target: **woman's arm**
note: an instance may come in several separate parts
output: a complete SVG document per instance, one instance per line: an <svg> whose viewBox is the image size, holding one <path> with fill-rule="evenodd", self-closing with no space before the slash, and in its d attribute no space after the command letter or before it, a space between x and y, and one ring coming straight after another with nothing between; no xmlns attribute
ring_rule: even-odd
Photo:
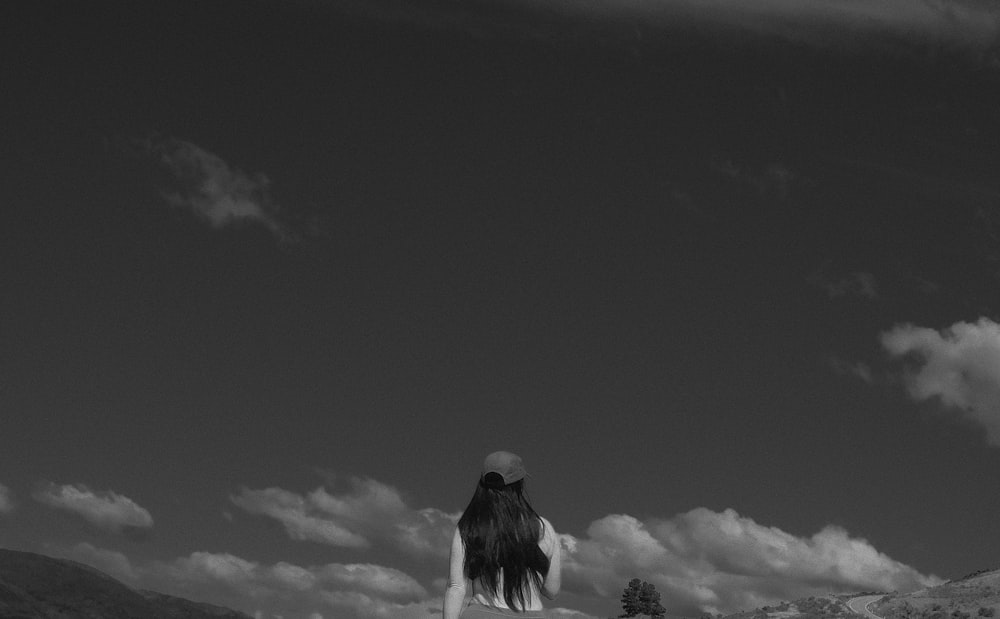
<svg viewBox="0 0 1000 619"><path fill-rule="evenodd" d="M561 544L551 524L546 519L542 518L543 528L540 544L541 549L549 558L549 569L543 582L542 594L549 599L554 599L559 593L561 586Z"/></svg>
<svg viewBox="0 0 1000 619"><path fill-rule="evenodd" d="M449 579L444 598L443 619L458 619L462 610L462 605L466 596L467 582L464 571L464 560L465 554L464 547L459 530L456 528L452 543L450 557Z"/></svg>

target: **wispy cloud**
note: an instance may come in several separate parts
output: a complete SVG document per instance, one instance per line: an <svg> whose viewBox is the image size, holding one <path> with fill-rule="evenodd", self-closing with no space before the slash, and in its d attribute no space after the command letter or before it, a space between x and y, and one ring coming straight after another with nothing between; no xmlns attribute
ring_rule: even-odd
<svg viewBox="0 0 1000 619"><path fill-rule="evenodd" d="M591 591L603 597L613 595L636 573L655 585L662 594L670 613L729 612L833 591L882 590L910 590L940 582L882 554L863 539L853 538L843 529L829 525L809 538L797 537L774 527L764 526L729 509L721 512L698 508L669 519L640 520L628 515L611 515L591 523L585 538L563 535L567 587Z"/></svg>
<svg viewBox="0 0 1000 619"><path fill-rule="evenodd" d="M874 377L871 367L862 361L852 362L836 357L831 357L829 361L832 369L839 374L849 375L854 376L869 384L874 383Z"/></svg>
<svg viewBox="0 0 1000 619"><path fill-rule="evenodd" d="M853 0L763 0L752 2L737 0L599 0L582 4L571 0L523 0L521 4L542 7L600 18L633 18L656 24L693 20L723 25L733 28L820 46L870 46L878 43L875 35L888 35L892 38L953 47L979 52L989 51L996 42L1000 26L1000 9L988 3L965 0L884 0L876 3Z"/></svg>
<svg viewBox="0 0 1000 619"><path fill-rule="evenodd" d="M264 174L251 175L228 163L220 157L191 142L171 138L158 141L148 141L143 145L173 177L176 185L175 189L163 192L164 198L172 205L189 210L212 226L219 228L234 225L252 223L266 226L280 241L292 240L293 235L278 219L279 208L270 195L270 179Z"/></svg>
<svg viewBox="0 0 1000 619"><path fill-rule="evenodd" d="M133 586L138 581L140 576L126 555L116 551L100 548L86 542L81 542L69 549L49 548L48 551L52 554L66 557L94 567L119 580Z"/></svg>
<svg viewBox="0 0 1000 619"><path fill-rule="evenodd" d="M879 286L876 278L872 273L865 271L858 271L845 274L832 274L830 264L825 264L809 275L807 279L808 283L823 290L831 300L843 297L859 297L872 300L879 298Z"/></svg>
<svg viewBox="0 0 1000 619"><path fill-rule="evenodd" d="M729 159L711 164L712 168L730 182L745 186L761 196L776 198L780 200L787 199L797 176L788 165L778 162L772 162L760 168L742 165Z"/></svg>
<svg viewBox="0 0 1000 619"><path fill-rule="evenodd" d="M320 542L335 546L364 548L371 545L367 538L352 531L330 518L316 507L313 495L304 496L278 488L270 488L255 490L243 488L239 494L231 497L232 502L249 513L271 517L281 523L292 540Z"/></svg>
<svg viewBox="0 0 1000 619"><path fill-rule="evenodd" d="M350 490L340 493L331 493L324 486L304 495L278 488L256 490L245 488L231 498L232 502L249 513L267 516L280 521L291 539L319 542L337 546L367 548L375 538L413 555L447 556L452 531L459 514L450 514L434 508L415 509L409 506L397 489L374 480L362 478L352 478L348 481Z"/></svg>
<svg viewBox="0 0 1000 619"><path fill-rule="evenodd" d="M263 491L245 490L231 498L235 504L284 523L289 537L304 515L326 521L366 542L353 552L378 552L382 564L358 562L304 565L288 562L264 563L226 552L196 552L175 559L131 561L122 553L81 543L64 554L106 571L136 586L269 615L302 618L317 616L347 618L374 617L414 618L440 614L448 548L457 515L430 508L414 510L394 487L366 478L351 478L346 492L331 492L322 487L304 496L278 489ZM882 590L911 590L941 582L881 553L866 540L851 536L843 528L828 526L811 536L796 536L772 526L764 526L730 509L720 512L699 508L668 518L639 519L626 514L609 515L591 522L584 535L561 534L565 592L572 603L547 610L550 619L593 619L592 615L565 606L604 608L637 573L656 586L670 614L730 612L833 591ZM399 564L420 566L413 572L399 568Z"/></svg>
<svg viewBox="0 0 1000 619"><path fill-rule="evenodd" d="M419 601L428 597L428 591L412 577L398 569L370 564L346 564L332 563L319 566L303 567L286 562L264 565L225 553L196 552L167 564L157 564L152 567L154 573L178 583L221 583L256 598L283 592L314 592L320 597L350 593L398 604Z"/></svg>
<svg viewBox="0 0 1000 619"><path fill-rule="evenodd" d="M974 323L958 322L940 331L934 329L907 324L898 325L881 335L881 343L892 358L910 360L914 363L903 371L902 378L910 397L919 402L938 397L948 410L984 429L988 443L995 447L1000 447L1000 324L984 317Z"/></svg>
<svg viewBox="0 0 1000 619"><path fill-rule="evenodd" d="M485 3L455 3L426 7L392 2L349 0L340 6L384 20L403 21L430 28L464 29L474 36L509 36L513 34L535 38L548 38L575 33L580 24L559 25L551 19L553 14L585 19L589 28L605 23L629 24L629 33L638 27L671 28L696 24L701 32L711 32L713 28L725 37L735 31L782 39L819 48L849 51L867 49L909 55L915 47L952 49L968 54L976 62L997 63L996 44L1000 31L1000 9L990 1L968 0L882 0L878 2L851 0L671 0L510 0L504 8L518 7L529 12L518 20L512 11L486 11ZM531 11L545 12L546 20L532 19Z"/></svg>
<svg viewBox="0 0 1000 619"><path fill-rule="evenodd" d="M14 508L14 504L12 492L4 485L0 483L0 514L4 514L12 512Z"/></svg>
<svg viewBox="0 0 1000 619"><path fill-rule="evenodd" d="M871 273L865 272L855 272L840 280L826 283L825 288L829 297L834 298L849 295L860 296L870 299L874 299L878 297L878 289L875 277Z"/></svg>
<svg viewBox="0 0 1000 619"><path fill-rule="evenodd" d="M302 566L286 562L265 564L227 553L196 552L168 561L143 561L135 563L122 553L81 543L59 554L91 565L135 586L200 600L206 600L266 616L305 617L336 617L425 618L433 611L440 613L441 597L433 597L415 578L397 569L378 565L329 563L324 565Z"/></svg>
<svg viewBox="0 0 1000 619"><path fill-rule="evenodd" d="M585 598L616 596L622 585L639 572L663 592L672 612L727 612L835 590L891 589L906 590L939 582L882 554L863 539L853 538L842 528L830 526L810 537L797 537L774 527L763 526L730 510L719 513L701 507L670 519L639 520L629 515L611 515L591 523L585 537L562 536L567 590ZM408 506L396 489L371 479L353 478L350 491L334 494L321 487L306 496L275 488L261 491L245 489L231 499L247 511L272 517L283 523L290 537L299 539L296 527L305 521L327 523L364 541L365 546L380 544L413 555L444 558L457 516L433 509L416 510ZM339 546L340 538L317 540ZM427 574L430 583L441 574Z"/></svg>
<svg viewBox="0 0 1000 619"><path fill-rule="evenodd" d="M127 497L117 494L113 491L95 492L83 484L69 485L58 485L48 482L34 491L33 496L37 501L54 508L64 510L79 515L95 526L114 532L126 532L152 528L153 520L149 512Z"/></svg>

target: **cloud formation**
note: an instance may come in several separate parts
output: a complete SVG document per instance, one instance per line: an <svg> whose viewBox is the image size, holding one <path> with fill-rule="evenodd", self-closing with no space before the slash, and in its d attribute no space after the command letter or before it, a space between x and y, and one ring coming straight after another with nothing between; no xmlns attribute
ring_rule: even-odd
<svg viewBox="0 0 1000 619"><path fill-rule="evenodd" d="M730 160L713 163L712 168L728 181L747 187L763 197L772 197L781 200L787 199L797 178L796 174L785 164L778 162L772 162L760 169L754 169Z"/></svg>
<svg viewBox="0 0 1000 619"><path fill-rule="evenodd" d="M322 486L304 496L281 488L252 489L244 488L237 494L230 497L232 502L249 513L267 516L281 522L290 538L297 540L318 542L341 547L368 548L375 539L387 542L411 555L445 557L449 552L451 536L459 514L450 514L434 508L416 509L408 506L398 490L374 480L362 478L350 478L348 492L332 493Z"/></svg>
<svg viewBox="0 0 1000 619"><path fill-rule="evenodd" d="M196 552L170 561L149 561L133 563L122 553L81 543L60 554L100 569L132 585L198 600L206 600L266 616L305 617L360 617L405 618L428 617L430 608L440 614L441 600L431 597L426 589L413 577L397 569L373 564L329 564L305 567L286 562L264 564L227 553Z"/></svg>
<svg viewBox="0 0 1000 619"><path fill-rule="evenodd" d="M850 51L862 49L909 55L917 47L954 50L967 54L976 62L997 63L996 45L1000 30L1000 8L986 0L883 0L876 2L849 0L759 0L752 2L741 0L595 0L588 2L573 0L509 0L508 6L517 6L529 12L518 20L509 12L498 13L484 10L484 3L456 3L428 8L395 3L347 0L340 7L387 21L405 22L436 29L462 29L476 37L515 35L544 40L575 31L578 24L552 24L551 14L561 14L568 18L585 19L589 28L606 24L628 24L630 33L639 28L672 28L696 25L701 32L716 30L720 36L730 37L734 31L781 39L818 48ZM545 12L546 20L532 19L532 12Z"/></svg>
<svg viewBox="0 0 1000 619"><path fill-rule="evenodd" d="M864 539L852 538L841 528L829 526L809 538L796 537L777 528L763 526L730 510L719 513L701 507L670 519L639 520L629 515L609 515L592 523L584 537L562 535L567 590L585 597L617 595L623 583L638 574L658 586L671 613L728 612L838 590L908 590L939 582L881 554ZM449 514L432 508L419 510L409 507L396 489L371 479L352 478L348 492L332 493L321 487L306 495L275 488L260 490L245 489L230 499L249 513L266 515L283 523L290 538L361 547L383 543L412 556L445 558L458 514ZM355 591L336 600L359 599L358 595L372 596L370 591ZM561 609L563 615L576 611ZM431 580L441 574L428 574Z"/></svg>
<svg viewBox="0 0 1000 619"><path fill-rule="evenodd" d="M117 494L113 491L95 492L83 484L69 485L58 485L50 483L39 487L33 494L33 498L42 503L51 507L75 513L97 527L117 533L152 528L153 520L149 512L127 497Z"/></svg>
<svg viewBox="0 0 1000 619"><path fill-rule="evenodd" d="M322 597L339 594L356 594L388 602L403 603L417 601L427 597L427 591L412 577L396 569L372 564L342 564L334 563L306 568L284 562L267 566L225 553L197 552L169 563L154 566L154 571L170 577L174 582L201 583L212 582L221 583L257 599L272 593L314 591Z"/></svg>
<svg viewBox="0 0 1000 619"><path fill-rule="evenodd" d="M892 38L963 49L978 53L990 51L997 41L1000 30L1000 9L988 3L962 0L885 0L876 3L851 0L763 0L752 2L737 0L600 0L583 4L572 0L521 0L523 5L549 8L572 14L583 14L593 18L632 18L655 24L675 23L685 20L698 21L819 46L872 46L877 39L872 35L887 35Z"/></svg>
<svg viewBox="0 0 1000 619"><path fill-rule="evenodd" d="M830 264L825 264L809 275L807 279L808 283L824 290L830 299L834 299L848 296L853 297L861 297L871 300L877 299L879 295L879 288L876 278L871 272L859 271L840 276L836 276L830 273Z"/></svg>
<svg viewBox="0 0 1000 619"><path fill-rule="evenodd" d="M958 322L940 331L910 324L898 325L881 335L881 343L892 358L913 361L902 373L903 381L911 398L919 402L937 397L949 410L954 411L963 419L985 429L987 442L992 446L1000 448L1000 324L982 316L976 323Z"/></svg>
<svg viewBox="0 0 1000 619"><path fill-rule="evenodd" d="M824 286L829 297L836 298L850 294L851 295L861 296L870 299L875 299L878 295L877 286L875 278L871 273L865 272L855 272L840 280L826 282Z"/></svg>
<svg viewBox="0 0 1000 619"><path fill-rule="evenodd" d="M256 223L264 226L281 240L291 240L290 232L277 219L278 207L271 198L269 193L270 181L267 176L260 174L252 176L230 165L220 157L190 142L176 139L169 139L158 142L148 142L146 147L173 176L177 184L177 190L163 193L165 198L172 205L190 210L212 226L218 228L243 223Z"/></svg>
<svg viewBox="0 0 1000 619"><path fill-rule="evenodd" d="M604 596L615 595L628 580L638 574L656 586L671 613L730 612L833 591L882 590L910 590L941 582L936 577L920 575L917 571L882 554L863 539L851 538L845 530L830 525L808 538L794 536L775 527L762 526L730 509L720 512L700 507L670 519L640 520L628 515L610 515L591 523L585 538L563 535L565 581L568 588Z"/></svg>
<svg viewBox="0 0 1000 619"><path fill-rule="evenodd" d="M412 574L393 566L370 563L300 565L283 560L269 565L227 552L197 552L168 561L131 562L121 553L80 543L69 552L71 557L104 570L132 585L263 614L291 617L423 617L440 614L449 543L458 515L435 509L412 509L397 489L369 478L350 478L344 492L332 492L322 487L304 495L277 488L261 490L244 489L230 500L248 512L281 521L290 538L358 548L379 547L383 557L395 553L401 562L422 567ZM800 537L759 523L730 509L720 512L698 508L669 518L639 519L626 514L609 515L592 522L583 536L562 534L564 590L574 606L599 608L618 597L624 584L637 575L656 585L670 614L727 613L834 591L883 590L908 591L942 582L880 553L871 544L836 526L828 526L811 536ZM551 619L593 619L590 615L572 608L554 607L546 611Z"/></svg>
<svg viewBox="0 0 1000 619"><path fill-rule="evenodd" d="M853 362L847 361L837 357L832 357L829 361L832 369L839 374L849 375L854 376L869 384L874 383L874 377L870 366L862 361Z"/></svg>
<svg viewBox="0 0 1000 619"><path fill-rule="evenodd" d="M89 543L81 542L68 550L48 549L51 554L61 555L96 568L117 579L133 586L139 580L139 573L134 569L130 560L123 553L97 547Z"/></svg>
<svg viewBox="0 0 1000 619"><path fill-rule="evenodd" d="M311 495L304 496L278 488L270 488L255 490L243 488L239 494L231 497L232 502L249 513L266 516L281 522L290 538L294 540L319 542L335 546L363 548L370 546L369 539L342 526L336 521L328 517L317 508L313 496L323 489L319 489Z"/></svg>
<svg viewBox="0 0 1000 619"><path fill-rule="evenodd" d="M10 513L14 508L13 496L10 490L2 484L0 484L0 514Z"/></svg>

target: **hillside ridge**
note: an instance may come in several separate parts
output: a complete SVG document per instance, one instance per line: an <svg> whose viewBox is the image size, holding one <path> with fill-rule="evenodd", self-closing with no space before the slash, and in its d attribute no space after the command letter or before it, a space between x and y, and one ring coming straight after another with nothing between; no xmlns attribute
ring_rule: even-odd
<svg viewBox="0 0 1000 619"><path fill-rule="evenodd" d="M1000 569L981 569L954 580L948 581L940 585L902 594L894 592L863 592L809 597L734 613L718 619L855 619L860 616L846 605L851 598L867 595L885 595L881 599L872 604L871 609L875 614L887 619L1000 619Z"/></svg>
<svg viewBox="0 0 1000 619"><path fill-rule="evenodd" d="M6 619L125 619L135 617L147 619L250 619L249 615L227 608L189 600L153 591L138 590L93 567L75 561L34 553L0 548L0 615Z"/></svg>

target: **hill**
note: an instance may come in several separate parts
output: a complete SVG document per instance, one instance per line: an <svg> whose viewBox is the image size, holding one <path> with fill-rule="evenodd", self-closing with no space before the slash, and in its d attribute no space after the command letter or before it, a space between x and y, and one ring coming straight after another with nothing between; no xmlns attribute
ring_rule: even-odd
<svg viewBox="0 0 1000 619"><path fill-rule="evenodd" d="M852 619L856 617L847 606L846 601L853 596L843 595L830 595L805 598L789 602L785 602L772 606L766 606L752 610L742 611L725 617L724 619L809 619L832 618Z"/></svg>
<svg viewBox="0 0 1000 619"><path fill-rule="evenodd" d="M977 619L995 617L1000 617L1000 570L980 570L962 578L950 581L942 585L917 591L907 594L890 594L871 608L875 613L888 619Z"/></svg>
<svg viewBox="0 0 1000 619"><path fill-rule="evenodd" d="M145 619L251 619L248 615L230 609L192 601L149 591L136 590L93 568L76 562L32 553L0 549L0 617L7 619L127 619L141 617Z"/></svg>

